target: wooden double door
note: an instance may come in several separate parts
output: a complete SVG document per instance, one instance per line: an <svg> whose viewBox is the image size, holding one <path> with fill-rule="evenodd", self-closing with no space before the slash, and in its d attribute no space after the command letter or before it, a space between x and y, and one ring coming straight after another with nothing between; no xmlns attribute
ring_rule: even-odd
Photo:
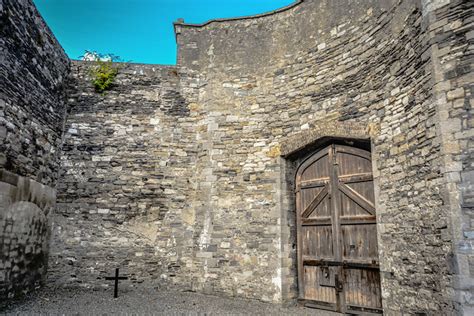
<svg viewBox="0 0 474 316"><path fill-rule="evenodd" d="M381 293L376 226L376 216L371 157L370 152L363 149L342 145L332 144L316 152L300 165L296 178L297 232L299 299L306 306L356 314L369 313L382 313Z"/></svg>

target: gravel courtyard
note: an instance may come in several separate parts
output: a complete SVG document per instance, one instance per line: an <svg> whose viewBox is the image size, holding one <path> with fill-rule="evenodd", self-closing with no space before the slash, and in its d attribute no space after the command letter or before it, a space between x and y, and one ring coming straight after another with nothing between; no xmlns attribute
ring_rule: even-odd
<svg viewBox="0 0 474 316"><path fill-rule="evenodd" d="M12 315L135 315L273 315L304 315L327 316L341 315L334 313L297 307L284 307L251 300L231 299L186 292L161 292L150 290L121 290L118 300L113 298L113 288L106 291L99 291L46 288L8 306L1 314Z"/></svg>

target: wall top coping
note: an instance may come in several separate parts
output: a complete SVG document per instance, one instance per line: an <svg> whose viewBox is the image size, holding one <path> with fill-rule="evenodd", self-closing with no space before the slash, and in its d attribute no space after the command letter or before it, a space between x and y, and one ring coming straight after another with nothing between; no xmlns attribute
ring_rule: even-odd
<svg viewBox="0 0 474 316"><path fill-rule="evenodd" d="M154 70L152 69L159 70L169 70L178 69L177 65L155 64L138 63L130 62L113 62L112 64L119 66L121 66L124 68L138 68ZM71 59L71 62L72 66L80 66L91 65L96 62L92 61L78 60Z"/></svg>
<svg viewBox="0 0 474 316"><path fill-rule="evenodd" d="M183 19L179 19L173 23L175 32L177 34L176 26L195 28L202 28L213 23L217 23L233 21L241 21L260 18L275 15L289 10L300 5L307 0L298 0L291 4L281 8L267 12L259 14L239 17L230 18L212 19L201 24L185 23Z"/></svg>
<svg viewBox="0 0 474 316"><path fill-rule="evenodd" d="M121 70L128 71L137 71L142 70L154 72L167 71L174 71L174 70L178 71L178 66L176 65L151 64L148 64L129 62L114 62L111 64L118 66ZM83 60L71 59L71 66L82 67L94 64L94 61Z"/></svg>
<svg viewBox="0 0 474 316"><path fill-rule="evenodd" d="M118 67L121 73L154 74L178 73L180 68L176 65L149 64L129 62L113 62L112 64ZM86 67L93 66L95 62L86 60L71 60L71 66L74 67L84 68Z"/></svg>

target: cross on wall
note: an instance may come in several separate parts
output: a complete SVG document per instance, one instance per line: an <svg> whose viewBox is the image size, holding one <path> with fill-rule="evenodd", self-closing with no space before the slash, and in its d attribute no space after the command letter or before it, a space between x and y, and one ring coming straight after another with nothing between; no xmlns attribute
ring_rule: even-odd
<svg viewBox="0 0 474 316"><path fill-rule="evenodd" d="M116 268L115 272L115 276L111 277L105 277L106 280L113 280L115 281L114 292L114 298L117 298L118 296L118 288L119 280L128 280L128 278L123 276L121 278L119 275L119 268Z"/></svg>

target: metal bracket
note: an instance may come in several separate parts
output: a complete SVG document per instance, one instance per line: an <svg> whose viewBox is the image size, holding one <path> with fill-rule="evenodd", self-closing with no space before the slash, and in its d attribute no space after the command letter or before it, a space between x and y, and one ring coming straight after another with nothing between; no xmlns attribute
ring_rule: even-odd
<svg viewBox="0 0 474 316"><path fill-rule="evenodd" d="M335 274L335 287L336 291L341 292L343 291L343 284L339 279L339 275L337 274Z"/></svg>

